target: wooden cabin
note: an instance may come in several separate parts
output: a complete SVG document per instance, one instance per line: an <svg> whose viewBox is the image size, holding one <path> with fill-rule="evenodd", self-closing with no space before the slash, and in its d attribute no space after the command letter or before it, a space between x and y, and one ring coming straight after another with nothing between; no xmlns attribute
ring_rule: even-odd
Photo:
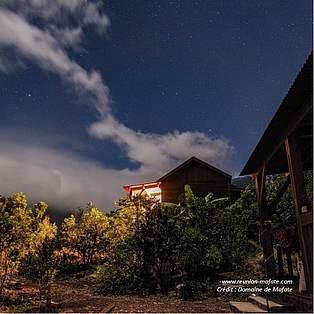
<svg viewBox="0 0 314 314"><path fill-rule="evenodd" d="M276 278L282 271L282 261L281 253L273 245L273 233L271 221L279 201L289 186L293 194L300 254L302 256L306 286L306 292L300 291L289 295L285 301L293 303L298 311L312 311L313 273L313 236L312 195L309 195L305 185L304 175L305 171L313 171L313 58L311 54L285 97L243 169L240 175L250 175L255 179L257 198L259 209L261 232L261 242L264 254L266 274L268 278ZM266 175L286 174L286 181L271 204L266 203ZM274 249L278 251L274 255Z"/></svg>
<svg viewBox="0 0 314 314"><path fill-rule="evenodd" d="M160 202L177 203L180 201L180 197L184 192L184 186L189 184L195 196L204 197L209 193L213 193L214 198L228 197L233 200L240 196L241 189L231 184L231 176L223 171L195 157L192 157L160 178L155 181L144 183L124 186L124 190L131 196L137 195L145 193L149 196L155 196Z"/></svg>

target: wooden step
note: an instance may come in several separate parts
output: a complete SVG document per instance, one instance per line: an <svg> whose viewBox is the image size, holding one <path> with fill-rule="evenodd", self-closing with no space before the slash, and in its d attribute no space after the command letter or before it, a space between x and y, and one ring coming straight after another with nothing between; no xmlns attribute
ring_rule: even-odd
<svg viewBox="0 0 314 314"><path fill-rule="evenodd" d="M115 305L116 304L111 303L113 304L110 304L103 309L102 312L103 313L112 313L113 309L114 311Z"/></svg>
<svg viewBox="0 0 314 314"><path fill-rule="evenodd" d="M267 313L267 311L260 308L254 304L253 304L249 302L236 302L232 301L229 303L231 311L235 313Z"/></svg>
<svg viewBox="0 0 314 314"><path fill-rule="evenodd" d="M266 298L259 296L249 296L248 299L248 301L252 303L262 309L266 311L267 311L267 302ZM286 312L286 311L291 309L291 307L269 300L268 301L269 311L272 312Z"/></svg>

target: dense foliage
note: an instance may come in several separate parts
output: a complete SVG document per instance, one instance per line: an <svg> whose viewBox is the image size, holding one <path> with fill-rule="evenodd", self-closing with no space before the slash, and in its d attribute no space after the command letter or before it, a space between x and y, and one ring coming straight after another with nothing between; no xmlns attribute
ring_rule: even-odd
<svg viewBox="0 0 314 314"><path fill-rule="evenodd" d="M231 206L228 199L213 199L211 194L204 198L195 197L187 185L185 194L180 205L152 203L152 201L141 200L141 214L136 226L128 236L124 237L108 256L103 264L98 267L95 276L103 293L122 293L141 292L154 293L159 292L165 294L179 286L192 290L184 293L191 295L195 286L199 287L205 282L211 279L217 272L240 267L250 252L249 231L249 226L255 222L256 214L256 209L253 190L249 188L243 193L241 198ZM129 200L127 208L136 208L133 203L134 200ZM131 218L130 225L135 220ZM119 223L115 227L119 229Z"/></svg>
<svg viewBox="0 0 314 314"><path fill-rule="evenodd" d="M23 264L25 273L32 263L25 263L31 260L40 259L43 250L46 245L56 237L57 229L56 225L51 223L49 219L45 214L47 208L47 204L40 202L31 208L28 206L26 196L22 193L17 193L9 197L1 197L0 200L0 287L0 296L8 279L20 271ZM47 280L47 272L43 270L47 265L41 260L36 267L32 267L32 278L39 282L41 291L45 290L49 285L49 280ZM45 295L49 298L49 294Z"/></svg>
<svg viewBox="0 0 314 314"><path fill-rule="evenodd" d="M272 218L273 228L276 229L286 227L294 226L296 223L295 216L295 212L291 190L290 185L287 190L283 195L274 212ZM283 175L277 175L273 176L268 176L266 185L267 189L267 204L271 204L277 194L287 179L287 177Z"/></svg>
<svg viewBox="0 0 314 314"><path fill-rule="evenodd" d="M38 247L36 251L26 257L22 264L21 274L27 278L32 280L36 282L38 286L39 290L39 295L40 301L45 301L44 308L42 309L50 310L51 306L51 286L54 280L57 273L60 260L59 249L59 242L55 232L46 235L45 239L40 247Z"/></svg>
<svg viewBox="0 0 314 314"><path fill-rule="evenodd" d="M105 253L108 242L109 221L108 216L95 207L93 204L88 204L86 208L81 208L75 213L64 219L61 232L62 234L62 241L64 248L68 249L68 255L76 256L78 261L80 261L84 264L91 264L95 262L95 260L100 258Z"/></svg>
<svg viewBox="0 0 314 314"><path fill-rule="evenodd" d="M46 213L47 205L42 202L30 207L24 194L18 193L0 199L0 296L10 278L19 275L37 282L40 293L49 307L51 299L51 285L57 275L71 275L83 269L92 274L99 291L105 294L152 293L168 294L172 292L183 298L194 298L205 292L217 275L226 272L244 269L248 257L255 254L259 244L259 228L255 189L254 184L249 184L235 203L231 204L229 198L214 199L212 193L203 198L195 197L189 186L185 186L185 192L180 199L180 204L161 204L154 200L146 197L122 198L116 203L116 207L111 213L105 213L98 209L91 203L69 215L58 228L50 220ZM291 192L289 188L281 199L273 216L273 229L296 225ZM268 201L269 205L286 180L284 176L268 177ZM308 177L307 181L312 182L312 177Z"/></svg>
<svg viewBox="0 0 314 314"><path fill-rule="evenodd" d="M44 215L47 208L46 204L42 202L37 204L32 208L28 207L26 196L22 193L17 193L9 197L1 197L0 200L0 281L0 294L3 289L8 278L18 272L21 263L25 257L35 253L43 244L47 238L53 237L56 231L56 226L50 223L49 218Z"/></svg>

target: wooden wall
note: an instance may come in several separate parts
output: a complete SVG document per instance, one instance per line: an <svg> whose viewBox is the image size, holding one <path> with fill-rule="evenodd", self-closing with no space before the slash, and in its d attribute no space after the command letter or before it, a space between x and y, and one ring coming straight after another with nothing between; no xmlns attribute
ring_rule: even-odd
<svg viewBox="0 0 314 314"><path fill-rule="evenodd" d="M187 184L191 186L194 195L202 197L206 196L210 192L212 192L216 198L225 197L229 197L229 189L231 181L231 178L223 175L218 172L196 162L193 161L187 165L171 175L165 179L161 182L162 200L164 202L178 203L179 198L184 192L184 186Z"/></svg>

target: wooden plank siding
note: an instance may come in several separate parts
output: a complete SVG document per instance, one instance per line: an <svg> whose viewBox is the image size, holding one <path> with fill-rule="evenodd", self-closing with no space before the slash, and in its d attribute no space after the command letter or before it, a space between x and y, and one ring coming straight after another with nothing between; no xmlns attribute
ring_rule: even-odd
<svg viewBox="0 0 314 314"><path fill-rule="evenodd" d="M206 196L208 193L212 192L215 198L224 197L229 197L230 193L231 177L226 176L211 169L202 164L198 163L196 160L191 162L164 179L161 183L162 198L163 202L177 203L180 197L184 192L184 186L187 184L191 186L194 195L202 197Z"/></svg>
<svg viewBox="0 0 314 314"><path fill-rule="evenodd" d="M130 196L147 191L146 188L153 187L158 187L161 191L161 202L172 203L176 204L181 202L185 185L190 185L195 196L204 197L211 192L214 198L230 197L229 198L231 202L236 200L240 195L243 189L231 184L231 175L195 157L192 157L187 160L170 171L160 178L155 181L151 182L129 185L124 186L124 189Z"/></svg>

